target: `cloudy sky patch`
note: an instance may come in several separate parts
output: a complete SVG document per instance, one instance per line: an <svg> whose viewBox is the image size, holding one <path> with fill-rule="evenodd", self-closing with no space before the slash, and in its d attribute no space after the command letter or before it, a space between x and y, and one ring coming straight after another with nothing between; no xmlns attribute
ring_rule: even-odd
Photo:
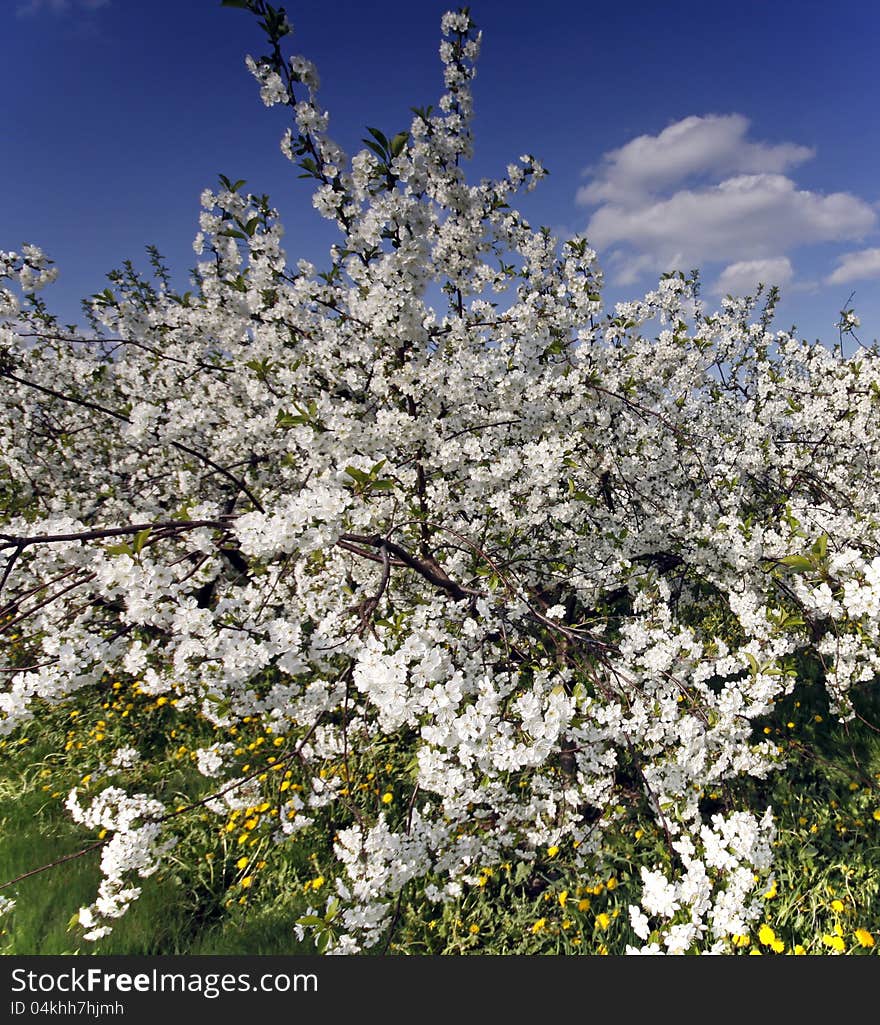
<svg viewBox="0 0 880 1025"><path fill-rule="evenodd" d="M827 277L827 284L836 285L862 280L880 280L880 248L870 248L843 254L839 259L839 266Z"/></svg>
<svg viewBox="0 0 880 1025"><path fill-rule="evenodd" d="M623 206L636 206L661 189L710 172L727 176L735 173L782 172L811 158L816 152L811 148L791 143L772 145L748 140L746 136L749 126L749 120L740 114L691 116L670 125L656 136L642 135L603 156L598 174L592 182L578 190L577 201L584 205L607 203Z"/></svg>
<svg viewBox="0 0 880 1025"><path fill-rule="evenodd" d="M727 264L715 283L721 292L737 291L737 283L751 279L753 270L775 275L764 283L781 285L793 281L794 271L789 254L796 248L822 242L861 240L877 226L877 212L868 202L848 192L821 193L801 188L786 172L815 156L814 149L791 142L769 143L748 138L749 120L740 114L687 117L668 126L656 136L643 135L604 155L592 180L577 191L578 204L596 207L586 227L586 235L608 263L617 284L630 284L643 275L713 264ZM847 273L848 264L834 273Z"/></svg>
<svg viewBox="0 0 880 1025"><path fill-rule="evenodd" d="M741 261L728 265L709 289L713 294L738 296L754 293L758 284L784 286L792 280L793 270L790 260L784 257L770 259Z"/></svg>

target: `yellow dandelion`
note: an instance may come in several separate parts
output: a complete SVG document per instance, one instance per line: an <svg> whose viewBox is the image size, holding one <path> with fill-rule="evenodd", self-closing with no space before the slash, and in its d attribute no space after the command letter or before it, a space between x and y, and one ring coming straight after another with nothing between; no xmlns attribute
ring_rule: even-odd
<svg viewBox="0 0 880 1025"><path fill-rule="evenodd" d="M841 913L844 909L844 905L842 901L838 899L836 899L831 902L831 909L837 913Z"/></svg>
<svg viewBox="0 0 880 1025"><path fill-rule="evenodd" d="M610 926L610 916L606 913L603 912L596 916L596 923L599 928L604 931Z"/></svg>
<svg viewBox="0 0 880 1025"><path fill-rule="evenodd" d="M551 845L547 850L547 856L551 858L555 857L559 853L559 849L558 845Z"/></svg>
<svg viewBox="0 0 880 1025"><path fill-rule="evenodd" d="M831 934L824 934L822 937L822 943L836 952L841 953L845 950L845 942L840 936Z"/></svg>
<svg viewBox="0 0 880 1025"><path fill-rule="evenodd" d="M393 801L393 796L391 792L387 792L382 795L381 799L382 803L388 805Z"/></svg>
<svg viewBox="0 0 880 1025"><path fill-rule="evenodd" d="M774 931L770 926L765 923L760 926L758 933L758 939L760 944L767 946L771 946L777 939Z"/></svg>
<svg viewBox="0 0 880 1025"><path fill-rule="evenodd" d="M866 948L872 948L875 944L875 939L871 932L862 928L860 928L855 931L855 937L860 946Z"/></svg>
<svg viewBox="0 0 880 1025"><path fill-rule="evenodd" d="M253 876L244 876L240 882L241 887L247 889L252 885L253 880Z"/></svg>
<svg viewBox="0 0 880 1025"><path fill-rule="evenodd" d="M531 929L532 934L536 934L540 933L545 930L546 924L546 918L542 917L537 920L533 925Z"/></svg>
<svg viewBox="0 0 880 1025"><path fill-rule="evenodd" d="M469 931L471 935L477 935L480 931L479 925L475 924L471 924L469 927Z"/></svg>

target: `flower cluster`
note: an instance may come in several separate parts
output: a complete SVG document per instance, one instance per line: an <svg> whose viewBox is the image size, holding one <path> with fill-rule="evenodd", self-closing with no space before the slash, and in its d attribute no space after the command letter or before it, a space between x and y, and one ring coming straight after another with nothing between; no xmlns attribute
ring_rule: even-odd
<svg viewBox="0 0 880 1025"><path fill-rule="evenodd" d="M114 834L102 847L101 860L102 879L97 898L93 904L79 910L79 922L87 931L84 938L95 940L107 935L111 930L108 920L119 918L140 894L140 887L125 884L131 873L145 879L157 870L163 857L174 845L173 837L162 837L161 817L165 807L157 800L140 794L129 796L120 788L110 787L103 790L86 809L80 804L76 788L72 790L66 803L74 820L90 828L100 828L103 837L108 831Z"/></svg>

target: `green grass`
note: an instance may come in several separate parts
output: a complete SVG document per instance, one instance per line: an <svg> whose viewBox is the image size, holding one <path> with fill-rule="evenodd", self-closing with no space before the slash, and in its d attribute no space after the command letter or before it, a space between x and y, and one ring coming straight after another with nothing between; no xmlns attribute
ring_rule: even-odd
<svg viewBox="0 0 880 1025"><path fill-rule="evenodd" d="M8 954L74 954L78 953L157 954L164 946L175 943L185 929L185 919L175 909L173 886L147 879L142 895L130 914L122 919L113 934L96 947L81 940L71 923L79 907L92 902L100 879L98 850L27 878L15 885L16 907L3 921L0 950ZM3 813L0 823L0 878L5 881L86 847L95 838L72 823L57 801L52 801L30 786L14 786L15 780L7 777L0 791Z"/></svg>
<svg viewBox="0 0 880 1025"><path fill-rule="evenodd" d="M0 954L55 955L297 954L314 952L310 942L297 942L292 924L308 905L299 876L314 874L304 853L272 866L271 877L244 892L240 884L243 873L235 864L241 855L216 832L207 834L208 815L194 816L168 863L154 876L136 881L143 893L116 923L110 935L96 942L83 940L76 912L94 900L100 880L100 849L72 857L95 843L95 833L74 823L63 804L72 785L83 787L80 765L98 762L69 740L70 707L52 711L24 731L27 740L2 743L0 759L0 883L26 876L0 893L15 898L15 908L0 918ZM166 750L160 760L169 793L183 802L193 797L198 781L190 768L169 762ZM98 714L108 715L106 707L76 720L78 730L93 737ZM261 837L249 853L253 862L270 847Z"/></svg>
<svg viewBox="0 0 880 1025"><path fill-rule="evenodd" d="M166 872L142 881L142 894L108 937L94 943L81 940L75 917L78 909L93 901L100 879L98 850L21 880L15 887L16 907L2 920L0 931L0 953L15 955L101 954L138 955L200 954L205 955L248 955L310 953L312 946L297 942L293 934L291 912L282 902L261 901L251 910L236 906L234 913L217 908L212 916L207 910L211 902L207 889L200 890L184 879L185 873ZM0 880L6 880L80 850L95 838L72 823L58 802L49 801L32 789L14 792L7 777L0 792L4 813L0 822ZM201 908L193 905L200 896L205 903Z"/></svg>

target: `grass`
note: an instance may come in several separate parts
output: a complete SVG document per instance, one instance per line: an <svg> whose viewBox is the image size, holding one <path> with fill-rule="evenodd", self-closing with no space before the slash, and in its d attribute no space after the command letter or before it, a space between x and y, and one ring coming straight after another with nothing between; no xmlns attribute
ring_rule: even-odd
<svg viewBox="0 0 880 1025"><path fill-rule="evenodd" d="M296 941L291 926L290 910L281 902L262 901L254 908L210 913L210 893L187 884L186 873L170 872L142 881L142 893L129 912L121 918L111 934L96 943L82 941L76 922L77 910L93 901L100 879L98 850L23 880L15 886L16 906L2 921L0 952L11 955L110 954L129 955L250 955L310 953L312 948ZM57 802L49 802L32 789L14 792L8 777L0 793L4 811L0 825L0 877L5 880L86 847L95 837L72 824ZM194 906L194 898L203 900L202 908Z"/></svg>
<svg viewBox="0 0 880 1025"><path fill-rule="evenodd" d="M96 791L108 783L100 774L104 758L128 736L110 719L125 710L112 694L95 710L83 697L46 713L15 737L0 742L0 882L15 879L43 866L52 866L28 876L0 892L17 900L13 910L0 917L0 954L74 954L172 955L177 954L289 954L313 952L313 945L297 941L291 924L308 907L299 876L314 876L306 855L299 852L273 864L270 879L242 887L246 872L254 878L273 852L265 833L255 829L247 847L246 865L242 864L242 850L234 846L207 813L190 816L179 845L157 875L137 881L143 892L107 937L96 942L84 941L77 920L78 909L94 901L100 880L100 849L71 858L95 843L97 834L73 822L63 804L71 788ZM135 714L125 721L125 728L152 738L156 761L140 775L143 782L156 784L151 775L161 774L164 799L173 805L190 804L206 783L184 757L177 730L165 728L169 710L152 702L126 703ZM191 745L205 739L195 735L187 737Z"/></svg>

